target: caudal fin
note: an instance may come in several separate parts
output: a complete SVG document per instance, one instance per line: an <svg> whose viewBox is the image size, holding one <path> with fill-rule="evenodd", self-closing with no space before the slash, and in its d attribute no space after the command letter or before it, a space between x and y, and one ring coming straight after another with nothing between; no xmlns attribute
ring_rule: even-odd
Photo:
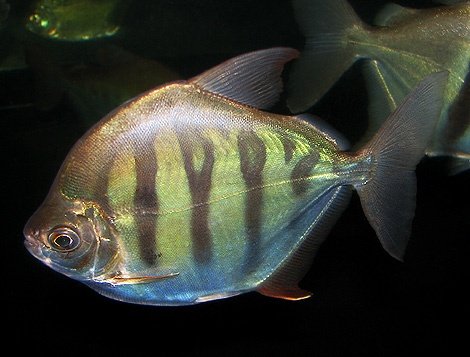
<svg viewBox="0 0 470 357"><path fill-rule="evenodd" d="M374 136L359 153L373 158L371 179L367 183L356 186L365 214L384 248L388 253L399 260L403 258L411 230L411 226L415 208L416 186L415 168L423 156L441 111L443 94L448 76L448 72L439 72L426 77L404 100L400 106L392 113Z"/></svg>
<svg viewBox="0 0 470 357"><path fill-rule="evenodd" d="M348 36L361 37L365 30L362 23L346 0L295 0L294 5L295 15L298 23L306 39L305 47L299 59L294 62L289 77L288 91L289 95L287 103L291 111L295 113L304 111L316 103L333 85L340 77L355 61L357 54Z"/></svg>

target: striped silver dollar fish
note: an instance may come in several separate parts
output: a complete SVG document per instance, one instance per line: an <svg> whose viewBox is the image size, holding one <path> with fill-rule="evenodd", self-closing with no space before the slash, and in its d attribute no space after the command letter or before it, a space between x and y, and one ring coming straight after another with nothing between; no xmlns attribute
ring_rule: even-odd
<svg viewBox="0 0 470 357"><path fill-rule="evenodd" d="M266 108L276 101L282 89L281 74L284 63L297 56L297 51L289 48L274 48L246 54L230 60L188 81L170 83L145 93L119 107L90 129L74 146L65 160L45 201L29 221L24 230L26 247L34 256L55 270L85 283L105 296L133 303L160 305L183 305L217 299L255 290L265 295L289 299L304 299L311 294L299 288L298 283L309 267L313 255L348 202L353 186L358 190L366 214L384 247L392 256L401 259L405 250L415 206L415 166L421 158L440 110L442 94L447 76L443 73L430 76L417 87L363 149L354 153L344 151L340 138L298 118L264 112L256 108Z"/></svg>

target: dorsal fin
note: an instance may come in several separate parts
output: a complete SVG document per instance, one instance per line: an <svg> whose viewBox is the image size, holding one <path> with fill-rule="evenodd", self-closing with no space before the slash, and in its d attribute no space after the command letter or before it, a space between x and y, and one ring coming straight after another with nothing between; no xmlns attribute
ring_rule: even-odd
<svg viewBox="0 0 470 357"><path fill-rule="evenodd" d="M394 3L389 3L382 8L376 16L374 20L374 24L381 26L390 26L407 18L415 15L419 10L404 7Z"/></svg>
<svg viewBox="0 0 470 357"><path fill-rule="evenodd" d="M283 70L284 64L298 56L298 51L291 48L277 47L268 49L252 52L238 56L228 60L209 70L197 76L192 78L189 82L197 85L206 90L245 104L261 109L266 109L276 103L283 88L281 75Z"/></svg>

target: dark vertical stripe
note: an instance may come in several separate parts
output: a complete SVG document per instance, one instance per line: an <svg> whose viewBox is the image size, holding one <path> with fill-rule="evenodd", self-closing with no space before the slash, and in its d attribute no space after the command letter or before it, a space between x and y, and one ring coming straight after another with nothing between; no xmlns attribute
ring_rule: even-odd
<svg viewBox="0 0 470 357"><path fill-rule="evenodd" d="M291 181L293 192L297 195L301 195L307 191L309 183L308 180L303 180L310 175L313 169L318 162L319 158L319 154L316 152L312 152L300 159L293 169L291 175Z"/></svg>
<svg viewBox="0 0 470 357"><path fill-rule="evenodd" d="M106 178L106 185L101 180L97 180L97 181L93 189L93 196L99 205L102 210L107 214L109 219L114 223L115 217L115 213L111 206L108 195L109 183L110 175L113 165L115 157L114 155L111 155L111 158L102 166L100 174L101 177Z"/></svg>
<svg viewBox="0 0 470 357"><path fill-rule="evenodd" d="M258 261L259 251L258 243L261 238L263 198L263 191L261 187L263 183L262 173L266 162L266 148L264 142L253 132L248 131L238 134L238 146L240 157L240 170L248 190L246 198L245 220L247 239L248 237L249 251L248 257L249 261L249 266Z"/></svg>
<svg viewBox="0 0 470 357"><path fill-rule="evenodd" d="M193 244L193 252L196 262L203 263L209 261L212 256L212 237L209 225L209 205L207 203L209 199L212 183L212 174L214 162L214 149L213 144L209 139L205 138L201 135L193 135L191 138L186 135L179 135L178 137L184 162L184 166L188 181L192 202L194 206L192 210L191 223L191 237ZM195 145L201 145L203 150L204 156L201 168L199 170L194 166Z"/></svg>
<svg viewBox="0 0 470 357"><path fill-rule="evenodd" d="M285 159L285 163L289 163L291 160L296 147L294 142L291 140L286 136L281 136L280 139L283 145Z"/></svg>
<svg viewBox="0 0 470 357"><path fill-rule="evenodd" d="M145 262L150 265L155 264L156 258L156 213L158 210L158 202L156 192L156 184L157 164L156 160L155 149L152 143L148 143L144 147L135 147L134 152L136 176L136 189L134 198L135 218L134 216L137 229L140 255Z"/></svg>

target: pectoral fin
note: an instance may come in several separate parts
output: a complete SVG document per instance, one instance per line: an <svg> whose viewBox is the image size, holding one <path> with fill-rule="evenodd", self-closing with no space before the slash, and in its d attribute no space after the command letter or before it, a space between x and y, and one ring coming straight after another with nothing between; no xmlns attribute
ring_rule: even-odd
<svg viewBox="0 0 470 357"><path fill-rule="evenodd" d="M150 283L161 280L172 278L177 276L180 274L177 272L175 273L171 273L163 275L155 276L135 276L117 275L105 281L109 283L115 285L138 284Z"/></svg>

